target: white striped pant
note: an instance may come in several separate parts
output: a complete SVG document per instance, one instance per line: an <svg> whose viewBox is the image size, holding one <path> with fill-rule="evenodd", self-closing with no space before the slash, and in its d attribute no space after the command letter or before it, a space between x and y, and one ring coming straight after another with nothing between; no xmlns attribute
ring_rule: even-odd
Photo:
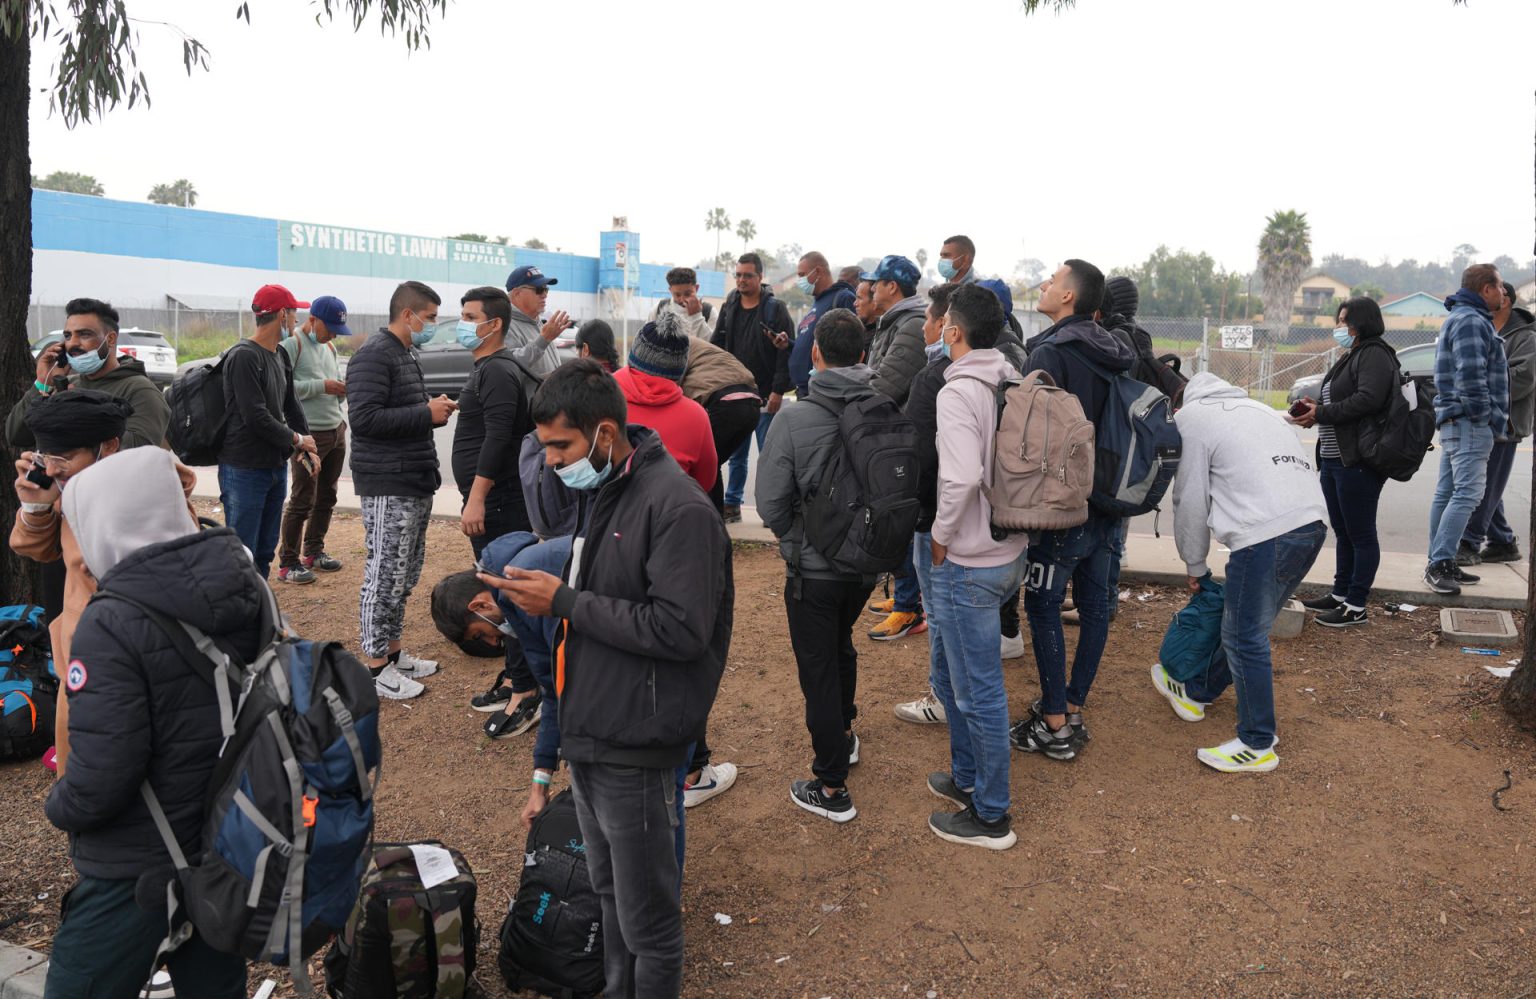
<svg viewBox="0 0 1536 999"><path fill-rule="evenodd" d="M388 655L390 643L401 639L406 602L419 579L425 555L426 528L431 514L432 497L369 496L360 498L367 553L359 606L361 646L366 657L379 658Z"/></svg>

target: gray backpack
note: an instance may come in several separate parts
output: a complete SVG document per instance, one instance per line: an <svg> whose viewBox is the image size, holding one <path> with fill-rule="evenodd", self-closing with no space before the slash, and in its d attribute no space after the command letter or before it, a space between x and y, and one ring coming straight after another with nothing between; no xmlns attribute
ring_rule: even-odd
<svg viewBox="0 0 1536 999"><path fill-rule="evenodd" d="M1095 430L1075 396L1057 386L1045 371L1034 371L1018 379L1008 379L996 385L972 377L995 391L997 416L991 480L984 484L984 494L990 506L993 535L999 540L1010 533L1071 528L1083 524L1088 518L1088 498L1093 488Z"/></svg>

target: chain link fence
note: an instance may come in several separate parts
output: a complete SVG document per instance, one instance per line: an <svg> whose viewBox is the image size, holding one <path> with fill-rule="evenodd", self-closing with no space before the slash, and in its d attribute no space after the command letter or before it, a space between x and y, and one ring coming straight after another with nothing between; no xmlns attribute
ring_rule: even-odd
<svg viewBox="0 0 1536 999"><path fill-rule="evenodd" d="M248 309L192 309L179 307L171 308L146 308L118 307L122 328L140 328L160 333L176 348L179 362L215 356L239 340L255 333L254 314ZM62 305L30 305L28 316L27 338L30 344L63 327L66 318L65 309ZM347 316L348 326L357 334L368 334L388 322L384 315L353 312ZM347 354L362 342L363 336L335 340L340 353Z"/></svg>

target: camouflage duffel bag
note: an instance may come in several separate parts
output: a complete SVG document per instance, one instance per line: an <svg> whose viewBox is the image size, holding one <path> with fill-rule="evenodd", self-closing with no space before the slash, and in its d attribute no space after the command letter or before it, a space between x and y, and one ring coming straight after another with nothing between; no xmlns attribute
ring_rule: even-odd
<svg viewBox="0 0 1536 999"><path fill-rule="evenodd" d="M390 996L399 999L463 999L474 972L479 935L475 912L477 885L469 864L460 853L432 840L413 844L376 844L352 913L324 959L327 988L333 999L371 999Z"/></svg>

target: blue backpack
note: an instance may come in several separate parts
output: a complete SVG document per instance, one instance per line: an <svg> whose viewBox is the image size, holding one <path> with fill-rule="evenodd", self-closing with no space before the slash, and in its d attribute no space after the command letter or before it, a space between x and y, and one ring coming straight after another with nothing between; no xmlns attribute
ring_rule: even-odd
<svg viewBox="0 0 1536 999"><path fill-rule="evenodd" d="M174 864L177 877L166 887L170 934L160 946L155 965L195 932L214 950L288 966L301 994L311 994L304 961L344 927L351 913L368 859L374 821L373 796L381 770L377 697L371 673L339 643L301 640L288 631L269 588L267 598L265 621L271 636L251 664L237 662L207 634L115 592L100 593L92 599L117 599L136 606L157 624L189 661L208 660L208 681L217 693L224 744L207 790L200 856L186 857L147 781L140 790Z"/></svg>
<svg viewBox="0 0 1536 999"><path fill-rule="evenodd" d="M34 759L53 744L55 712L59 693L59 681L53 665L49 632L43 621L43 608L30 605L14 605L0 608L0 760Z"/></svg>
<svg viewBox="0 0 1536 999"><path fill-rule="evenodd" d="M1090 361L1089 366L1110 385L1102 413L1096 424L1096 446L1093 487L1088 503L1099 512L1115 517L1132 517L1157 509L1177 471L1182 452L1182 439L1175 423L1171 401L1162 391L1122 373L1113 373Z"/></svg>
<svg viewBox="0 0 1536 999"><path fill-rule="evenodd" d="M1169 626L1160 649L1160 662L1170 677L1182 683L1204 673L1221 643L1221 625L1224 606L1224 588L1208 574L1200 580L1200 591L1192 595L1187 605L1175 614Z"/></svg>

